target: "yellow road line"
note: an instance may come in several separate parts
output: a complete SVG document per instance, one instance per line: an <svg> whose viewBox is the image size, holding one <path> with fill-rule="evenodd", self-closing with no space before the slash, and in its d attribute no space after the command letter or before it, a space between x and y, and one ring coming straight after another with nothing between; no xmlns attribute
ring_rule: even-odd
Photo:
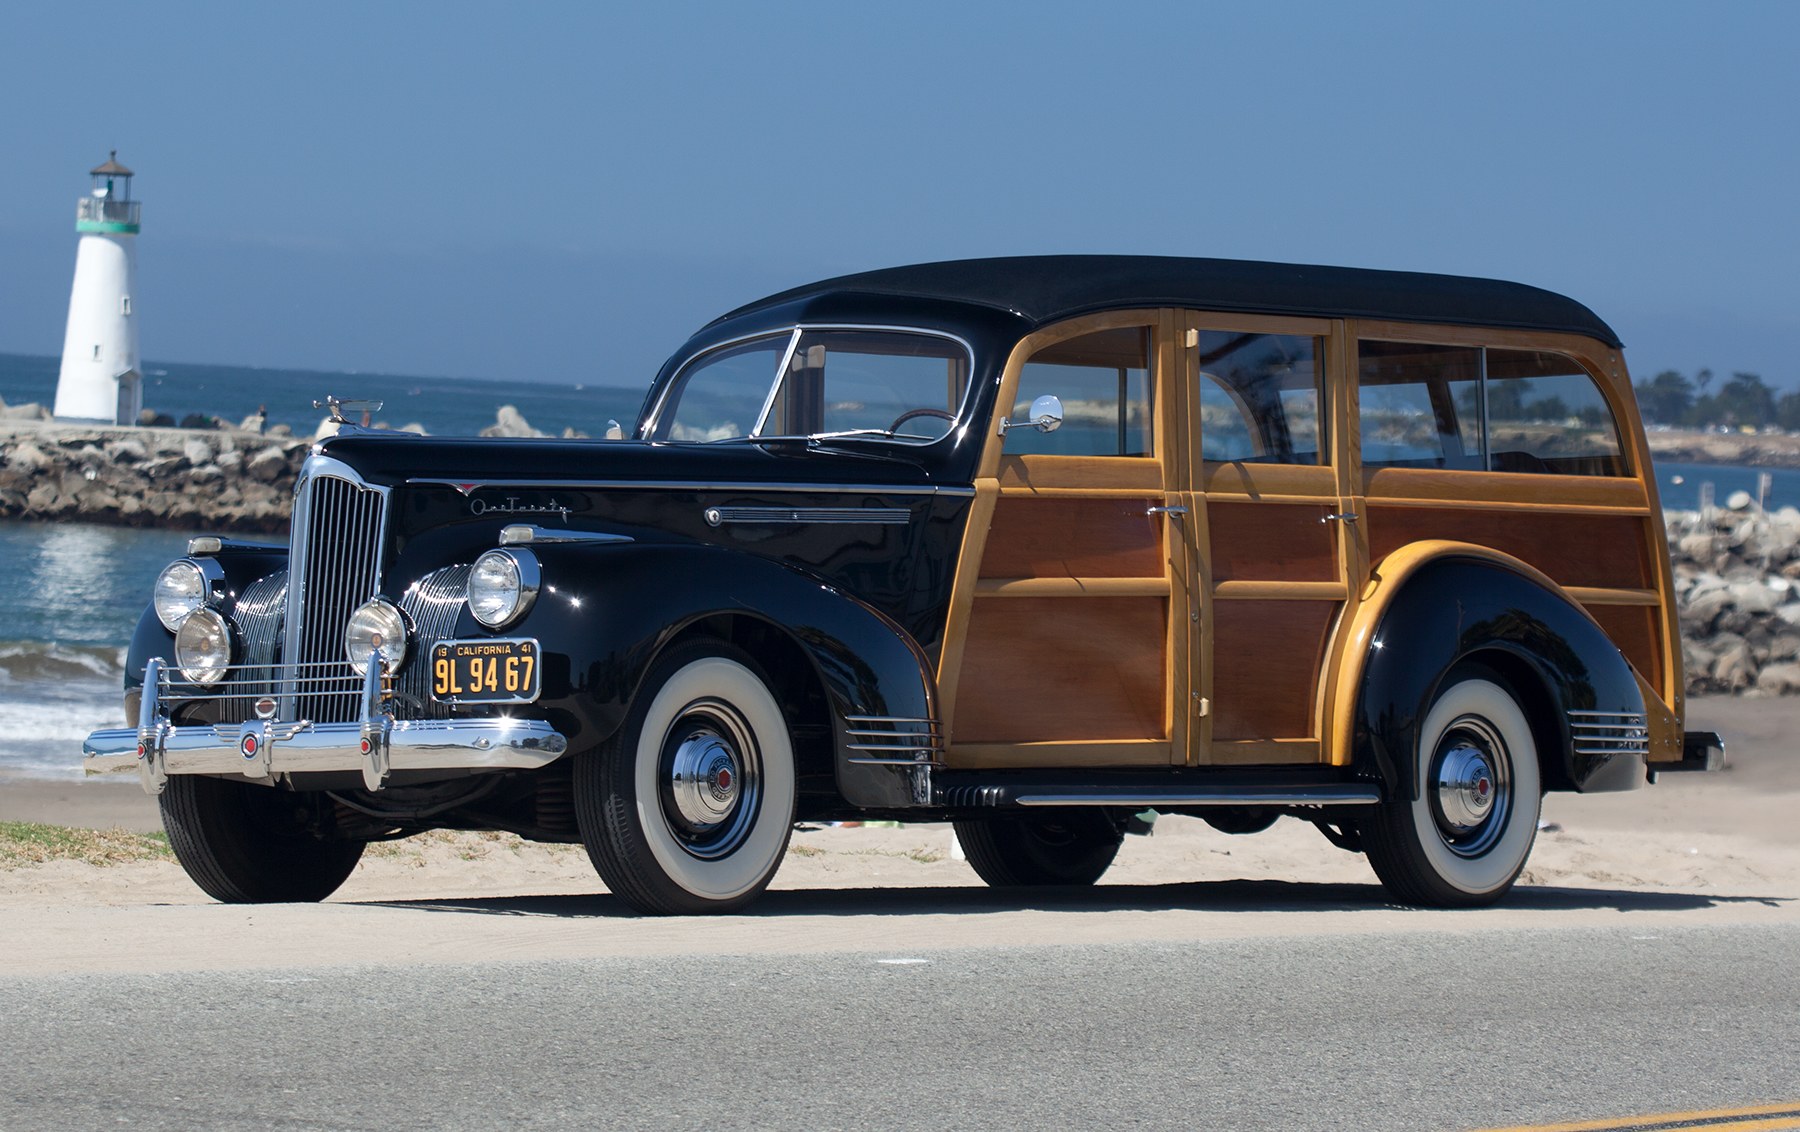
<svg viewBox="0 0 1800 1132"><path fill-rule="evenodd" d="M1668 1113L1575 1122L1488 1129L1483 1132L1676 1132L1683 1129L1703 1129L1709 1132L1771 1132L1775 1130L1800 1130L1800 1102L1740 1108Z"/></svg>

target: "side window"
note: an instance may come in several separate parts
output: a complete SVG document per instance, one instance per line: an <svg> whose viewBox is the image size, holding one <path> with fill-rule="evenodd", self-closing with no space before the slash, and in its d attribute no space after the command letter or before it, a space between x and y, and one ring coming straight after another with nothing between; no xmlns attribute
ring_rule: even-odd
<svg viewBox="0 0 1800 1132"><path fill-rule="evenodd" d="M1492 470L1582 475L1626 475L1616 422L1593 377L1567 356L1544 352L1491 349L1487 354L1489 444Z"/></svg>
<svg viewBox="0 0 1800 1132"><path fill-rule="evenodd" d="M1359 405L1362 459L1365 468L1420 467L1579 475L1626 475L1618 430L1607 403L1591 376L1570 357L1548 352L1364 341L1359 343Z"/></svg>
<svg viewBox="0 0 1800 1132"><path fill-rule="evenodd" d="M1359 342L1359 412L1362 462L1366 468L1401 467L1481 469L1484 465L1480 445L1480 395L1481 349L1475 348L1372 341Z"/></svg>
<svg viewBox="0 0 1800 1132"><path fill-rule="evenodd" d="M1152 456L1153 389L1150 377L1151 333L1148 328L1131 327L1098 331L1046 347L1029 359L1021 372L1016 401L1009 414L1014 420L1027 417L1032 400L1047 393L1061 399L1065 419L1060 428L1050 434L1019 427L1007 432L1003 451L1010 456L1024 454Z"/></svg>
<svg viewBox="0 0 1800 1132"><path fill-rule="evenodd" d="M1200 370L1199 395L1202 459L1216 461L1319 465L1323 443L1320 427L1323 340L1317 337L1210 330L1199 333Z"/></svg>
<svg viewBox="0 0 1800 1132"><path fill-rule="evenodd" d="M952 339L895 331L803 330L759 435L808 435L826 433L893 431L895 439L908 442L933 441L947 434L966 392L970 361L964 348Z"/></svg>

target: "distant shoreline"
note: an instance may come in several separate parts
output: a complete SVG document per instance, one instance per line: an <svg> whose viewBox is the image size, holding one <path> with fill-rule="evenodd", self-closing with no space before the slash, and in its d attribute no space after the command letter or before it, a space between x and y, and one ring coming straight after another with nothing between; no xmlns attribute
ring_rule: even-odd
<svg viewBox="0 0 1800 1132"><path fill-rule="evenodd" d="M1661 461L1748 467L1800 469L1800 435L1721 433L1686 430L1659 430L1648 432L1647 436L1653 459Z"/></svg>

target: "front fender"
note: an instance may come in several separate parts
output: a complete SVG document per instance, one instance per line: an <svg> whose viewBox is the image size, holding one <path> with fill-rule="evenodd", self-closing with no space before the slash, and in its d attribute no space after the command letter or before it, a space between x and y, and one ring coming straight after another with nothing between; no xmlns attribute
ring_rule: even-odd
<svg viewBox="0 0 1800 1132"><path fill-rule="evenodd" d="M1602 712L1643 717L1645 702L1640 683L1618 648L1583 609L1535 571L1497 555L1449 553L1412 565L1382 604L1367 643L1354 716L1352 746L1358 762L1371 766L1390 790L1416 795L1416 778L1410 771L1419 728L1446 675L1461 662L1478 658L1503 671L1515 684L1538 740L1549 786L1587 790L1629 789L1644 781L1644 757L1640 754L1584 755L1575 752L1569 712Z"/></svg>
<svg viewBox="0 0 1800 1132"><path fill-rule="evenodd" d="M652 660L671 640L699 622L722 617L750 617L779 629L803 651L832 708L837 784L847 801L860 806L914 805L910 772L847 761L844 719L851 716L928 721L937 720L935 687L927 658L901 626L854 596L784 564L713 546L639 543L601 545L549 544L531 548L542 568L541 594L525 619L502 634L534 637L540 641L545 663L542 703L560 730L583 741L601 742L619 728ZM457 633L482 636L465 610Z"/></svg>

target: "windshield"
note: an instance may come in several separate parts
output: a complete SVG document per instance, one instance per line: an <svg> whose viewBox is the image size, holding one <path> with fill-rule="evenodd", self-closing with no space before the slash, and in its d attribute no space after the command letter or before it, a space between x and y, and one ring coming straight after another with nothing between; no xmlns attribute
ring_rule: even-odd
<svg viewBox="0 0 1800 1132"><path fill-rule="evenodd" d="M720 348L694 360L676 377L652 424L650 439L707 442L752 438L873 436L926 444L948 434L968 387L970 361L966 347L952 339L913 331L801 329Z"/></svg>

